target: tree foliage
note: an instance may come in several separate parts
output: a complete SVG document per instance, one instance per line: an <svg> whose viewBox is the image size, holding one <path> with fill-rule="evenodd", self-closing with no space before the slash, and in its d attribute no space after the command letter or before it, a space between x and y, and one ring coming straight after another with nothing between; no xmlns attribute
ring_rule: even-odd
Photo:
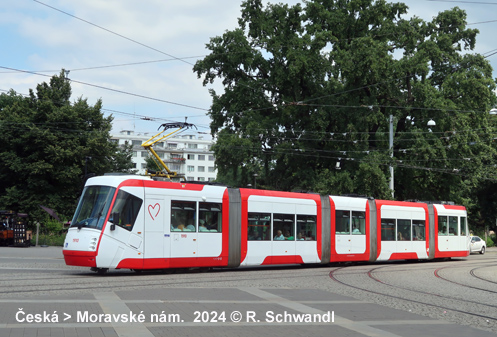
<svg viewBox="0 0 497 337"><path fill-rule="evenodd" d="M402 3L392 3L382 0L308 0L303 5L269 4L264 6L261 0L243 1L237 28L211 39L207 46L211 53L195 64L194 70L205 85L220 80L225 90L219 93L212 89L211 132L218 142L214 147L219 181L226 177L242 185L250 183L254 173L258 174L259 185L282 190L304 189L333 194L348 193L366 194L378 198L391 198L388 186L390 164L395 168L395 195L396 199L451 200L471 206L478 185L483 181L497 178L493 168L495 149L488 112L496 102L491 65L482 55L471 53L479 30L466 28L466 13L457 7L440 13L428 22L417 17L405 18L408 7ZM390 115L394 116L394 156L391 160L388 140ZM437 126L428 128L427 123L432 118Z"/></svg>
<svg viewBox="0 0 497 337"><path fill-rule="evenodd" d="M110 141L110 134L112 117L104 117L101 111L102 104L100 100L93 106L89 105L86 99L78 98L74 102L70 102L71 90L70 84L63 71L57 76L53 76L49 83L38 84L36 91L31 90L27 98L11 90L8 94L0 94L0 159L2 163L0 167L0 204L2 208L28 213L33 217L41 217L43 212L38 205L43 205L53 209L67 219L74 210L76 201L81 192L85 170L89 173L101 174L112 171L129 172L132 166L130 149L122 149Z"/></svg>

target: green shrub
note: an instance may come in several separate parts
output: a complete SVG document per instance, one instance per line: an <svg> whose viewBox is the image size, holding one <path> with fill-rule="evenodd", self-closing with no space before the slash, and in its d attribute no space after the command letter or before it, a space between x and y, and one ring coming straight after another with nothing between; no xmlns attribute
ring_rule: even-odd
<svg viewBox="0 0 497 337"><path fill-rule="evenodd" d="M63 246L66 234L41 234L40 232L38 240L38 245L55 246ZM36 241L36 237L34 235L32 241L31 239L31 244L34 245Z"/></svg>
<svg viewBox="0 0 497 337"><path fill-rule="evenodd" d="M45 221L41 224L40 231L40 232L48 234L51 233L59 233L63 228L63 224L55 219L49 218L49 219Z"/></svg>
<svg viewBox="0 0 497 337"><path fill-rule="evenodd" d="M486 241L486 245L487 247L491 247L495 246L494 240L493 240L491 236L487 237Z"/></svg>

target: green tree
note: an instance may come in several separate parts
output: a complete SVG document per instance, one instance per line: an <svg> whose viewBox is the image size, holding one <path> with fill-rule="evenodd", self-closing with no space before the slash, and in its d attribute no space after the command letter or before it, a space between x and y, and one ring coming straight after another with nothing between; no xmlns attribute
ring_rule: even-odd
<svg viewBox="0 0 497 337"><path fill-rule="evenodd" d="M110 141L110 134L112 117L104 117L101 111L102 104L100 100L93 106L89 105L86 99L80 98L71 103L71 86L63 71L57 76L53 76L49 83L38 84L35 92L31 89L28 98L11 91L0 96L0 159L3 163L0 167L0 205L4 208L26 213L39 218L44 215L39 205L50 207L66 219L72 215L77 199L81 193L85 164L88 172L99 174L112 171L129 172L132 166L130 149L122 149Z"/></svg>
<svg viewBox="0 0 497 337"><path fill-rule="evenodd" d="M255 172L262 186L282 190L303 189L335 194L343 192L365 194L378 198L391 198L388 186L390 164L395 167L395 189L397 199L451 200L468 205L479 182L497 176L487 169L495 154L488 111L496 102L491 65L481 55L469 53L474 47L478 30L466 28L466 13L457 7L440 13L429 23L416 17L405 19L408 7L402 3L389 3L383 0L324 0L304 1L304 5L269 4L264 7L261 0L247 0L242 3L239 27L211 39L207 46L211 53L195 64L194 70L205 85L220 80L225 88L221 94L212 89L211 132L218 140L214 148L219 179L236 180L240 186L249 182ZM394 158L390 158L388 139L389 115L394 115ZM431 118L437 125L428 130L427 123Z"/></svg>

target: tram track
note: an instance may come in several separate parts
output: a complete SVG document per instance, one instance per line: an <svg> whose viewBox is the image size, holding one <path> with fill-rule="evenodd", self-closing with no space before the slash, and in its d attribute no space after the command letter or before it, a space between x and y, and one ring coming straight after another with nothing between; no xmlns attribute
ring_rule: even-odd
<svg viewBox="0 0 497 337"><path fill-rule="evenodd" d="M475 271L484 267L477 267L479 268L475 268L470 271L470 275L474 277L483 281L488 282L493 284L497 284L497 282L495 281L489 280L485 278L479 276L475 274Z"/></svg>
<svg viewBox="0 0 497 337"><path fill-rule="evenodd" d="M440 305L432 302L409 298L397 295L395 293L372 290L365 287L353 285L348 282L340 280L338 272L344 269L343 267L330 271L329 276L332 280L344 286L365 292L367 294L372 294L386 297L393 299L415 304L441 309L445 312L449 311L480 318L486 320L486 322L497 320L497 316L490 316L488 315L461 309L448 305ZM376 283L378 283L389 288L395 288L411 292L445 300L450 300L459 302L459 307L461 302L465 304L471 303L480 306L484 305L486 307L495 309L497 306L484 304L480 302L469 301L466 299L458 298L437 294L432 292L422 291L390 284L373 276L374 271L383 268L390 267L388 266L382 266L380 267L376 267L362 272L365 274Z"/></svg>
<svg viewBox="0 0 497 337"><path fill-rule="evenodd" d="M496 294L497 290L492 290L475 286L455 281L441 275L441 271L452 267L443 267L435 270L434 273L435 276L440 279L453 284L467 288L486 292ZM489 280L479 277L475 275L474 271L484 267L477 267L479 268L474 268L468 273L473 277L490 283L497 284L497 282Z"/></svg>
<svg viewBox="0 0 497 337"><path fill-rule="evenodd" d="M423 291L391 284L387 282L381 280L373 275L374 271L385 267L379 267L368 271L367 276L377 282L387 286L409 291L430 296L439 297L444 299L448 299L456 301L460 301L466 303L471 303L477 305L482 305L496 309L497 309L497 305L487 304L476 301L465 299L467 298L460 298L452 296L442 295L432 292Z"/></svg>
<svg viewBox="0 0 497 337"><path fill-rule="evenodd" d="M12 280L0 281L0 295L4 294L23 294L35 292L52 293L67 291L81 291L88 292L105 289L120 290L161 286L171 286L176 287L180 284L185 286L189 286L197 284L208 284L229 282L246 281L254 280L250 273L250 270L245 271L241 274L231 275L223 275L220 278L220 273L233 270L224 270L208 273L201 273L201 276L192 276L198 273L187 272L179 274L164 273L136 274L135 275L125 274L110 275L100 276L91 274L72 277L65 276L62 280L59 276L29 279L24 279L30 282L18 284L12 288ZM326 277L328 272L306 273L302 275L295 275L295 269L275 273L273 269L267 277L257 277L256 280L268 280L277 279L317 277L320 276ZM150 280L149 276L157 276L161 277L160 279L154 278ZM67 280L77 280L77 283L68 283ZM40 285L39 282L43 280L48 285ZM260 270L256 271L259 275Z"/></svg>

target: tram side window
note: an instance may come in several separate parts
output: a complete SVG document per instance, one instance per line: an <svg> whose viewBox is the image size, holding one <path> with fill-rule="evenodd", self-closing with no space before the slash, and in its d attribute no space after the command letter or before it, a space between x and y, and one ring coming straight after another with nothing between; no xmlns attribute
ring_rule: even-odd
<svg viewBox="0 0 497 337"><path fill-rule="evenodd" d="M449 235L452 236L457 236L458 234L458 217L456 216L449 216Z"/></svg>
<svg viewBox="0 0 497 337"><path fill-rule="evenodd" d="M270 228L271 220L271 215L268 213L260 213L248 212L248 241L271 241L271 226Z"/></svg>
<svg viewBox="0 0 497 337"><path fill-rule="evenodd" d="M411 220L399 219L397 221L397 240L400 241L411 241Z"/></svg>
<svg viewBox="0 0 497 337"><path fill-rule="evenodd" d="M443 236L448 235L447 218L447 216L438 216L438 234L439 236Z"/></svg>
<svg viewBox="0 0 497 337"><path fill-rule="evenodd" d="M353 235L357 235L366 234L365 227L365 212L353 211L352 214L352 233Z"/></svg>
<svg viewBox="0 0 497 337"><path fill-rule="evenodd" d="M425 241L425 231L426 229L424 220L413 220L412 223L413 240L418 241Z"/></svg>
<svg viewBox="0 0 497 337"><path fill-rule="evenodd" d="M336 234L350 234L350 211L343 211L337 210L336 213Z"/></svg>
<svg viewBox="0 0 497 337"><path fill-rule="evenodd" d="M290 241L295 241L295 215L291 214L278 214L274 213L273 216L273 233L275 241L285 240Z"/></svg>
<svg viewBox="0 0 497 337"><path fill-rule="evenodd" d="M117 195L111 214L119 213L119 222L114 224L130 231L133 229L136 219L143 202L143 200L131 194L124 191L120 190Z"/></svg>
<svg viewBox="0 0 497 337"><path fill-rule="evenodd" d="M196 211L196 202L184 201L171 201L171 231L175 231L196 232L196 223L195 219Z"/></svg>
<svg viewBox="0 0 497 337"><path fill-rule="evenodd" d="M213 203L199 202L199 217L198 232L222 232L222 203Z"/></svg>
<svg viewBox="0 0 497 337"><path fill-rule="evenodd" d="M394 219L381 219L381 240L384 241L394 241L396 240L395 235L395 228L396 220Z"/></svg>
<svg viewBox="0 0 497 337"><path fill-rule="evenodd" d="M467 230L466 217L460 217L460 230L461 236L466 236Z"/></svg>
<svg viewBox="0 0 497 337"><path fill-rule="evenodd" d="M316 241L316 216L312 215L297 215L297 228L296 232L297 234L296 241Z"/></svg>

